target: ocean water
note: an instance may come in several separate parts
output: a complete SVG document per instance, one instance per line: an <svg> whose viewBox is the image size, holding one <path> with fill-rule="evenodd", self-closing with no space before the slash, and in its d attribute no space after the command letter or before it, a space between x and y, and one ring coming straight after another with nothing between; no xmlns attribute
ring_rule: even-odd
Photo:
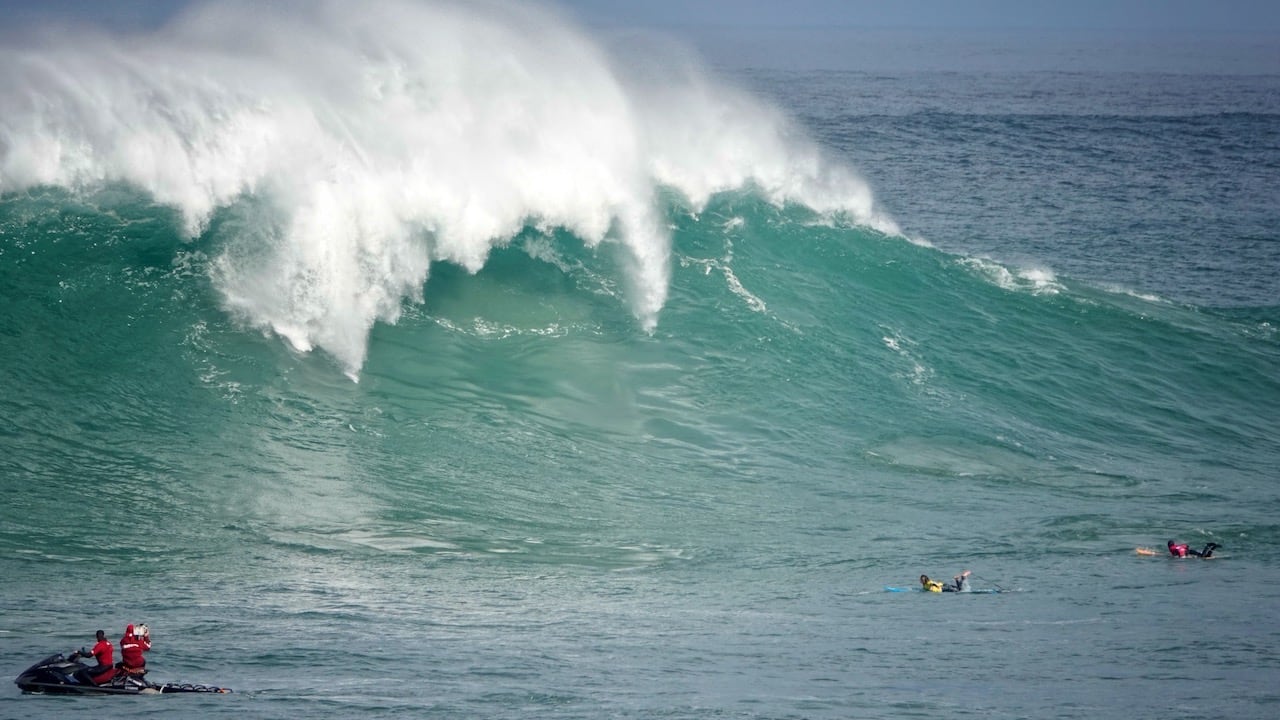
<svg viewBox="0 0 1280 720"><path fill-rule="evenodd" d="M1208 54L1065 44L1043 59L1039 44L973 40L958 64L932 44L876 35L840 68L714 52L707 58L593 31L540 8L383 2L276 11L213 3L144 34L55 28L6 40L0 56L0 666L10 678L38 659L141 621L152 626L151 678L231 686L231 696L57 698L0 686L0 717L579 718L1272 718L1280 709L1280 522L1280 301L1280 65L1266 52L1234 63L1230 42ZM995 595L886 594L882 589L967 570ZM1211 562L1135 555L1169 538L1224 545Z"/></svg>

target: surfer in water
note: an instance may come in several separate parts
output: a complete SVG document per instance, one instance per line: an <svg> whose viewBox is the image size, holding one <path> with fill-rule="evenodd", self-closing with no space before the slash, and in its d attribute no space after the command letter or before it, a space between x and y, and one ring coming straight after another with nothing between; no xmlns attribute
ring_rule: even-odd
<svg viewBox="0 0 1280 720"><path fill-rule="evenodd" d="M1211 542L1205 545L1202 551L1198 552L1185 543L1180 544L1171 539L1167 543L1168 551L1175 557L1180 557L1195 556L1205 558L1211 557L1214 550L1220 547L1219 544Z"/></svg>
<svg viewBox="0 0 1280 720"><path fill-rule="evenodd" d="M920 578L922 589L927 592L964 592L967 588L967 579L972 571L966 570L953 578L953 583L944 583L940 581L932 580L926 575L922 574Z"/></svg>

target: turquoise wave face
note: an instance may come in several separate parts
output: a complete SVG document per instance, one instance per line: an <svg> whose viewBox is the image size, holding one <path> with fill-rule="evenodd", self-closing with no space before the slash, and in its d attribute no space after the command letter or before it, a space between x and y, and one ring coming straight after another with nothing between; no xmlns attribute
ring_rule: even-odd
<svg viewBox="0 0 1280 720"><path fill-rule="evenodd" d="M159 541L171 553L200 555L254 532L275 543L333 544L612 566L659 562L727 542L721 532L771 515L821 513L827 497L847 497L868 516L888 515L907 528L927 528L970 506L965 496L1086 508L1124 493L1174 497L1210 477L1223 489L1258 482L1279 452L1267 419L1277 397L1274 327L1247 312L1235 316L1090 288L1044 273L1023 273L823 218L799 206L775 206L749 192L721 195L696 215L676 203L665 210L673 227L671 296L653 333L640 328L623 299L626 256L607 244L590 250L568 233L527 228L475 273L437 262L418 302L406 301L399 322L374 327L358 384L324 351L301 353L228 312L213 271L235 225L218 219L194 242L180 240L172 213L124 189L86 199L53 190L6 198L2 205L4 311L4 473L15 486L4 543L52 556L86 554L121 559ZM141 505L148 509L136 536L100 546L77 537L85 516L126 524ZM1270 526L1243 497L1231 503L1244 525ZM952 488L936 506L916 496L923 487ZM1009 526L1000 531L1015 538L1054 530Z"/></svg>

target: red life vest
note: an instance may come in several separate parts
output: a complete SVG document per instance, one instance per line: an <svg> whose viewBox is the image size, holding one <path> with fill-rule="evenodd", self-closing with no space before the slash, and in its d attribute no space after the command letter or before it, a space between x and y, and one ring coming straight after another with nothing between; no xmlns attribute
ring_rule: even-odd
<svg viewBox="0 0 1280 720"><path fill-rule="evenodd" d="M111 643L105 639L97 642L93 648L92 654L97 663L96 667L90 669L105 668L89 679L95 684L102 684L108 681L115 675L116 671L113 658L114 654L114 649Z"/></svg>
<svg viewBox="0 0 1280 720"><path fill-rule="evenodd" d="M92 650L92 654L96 661L98 666L103 667L112 667L114 664L114 650L112 644L108 641L104 639L96 643Z"/></svg>

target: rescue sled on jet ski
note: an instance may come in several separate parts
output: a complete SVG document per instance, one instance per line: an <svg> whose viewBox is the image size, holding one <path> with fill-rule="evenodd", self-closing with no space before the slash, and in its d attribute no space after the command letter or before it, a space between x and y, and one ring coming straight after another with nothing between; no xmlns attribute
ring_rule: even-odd
<svg viewBox="0 0 1280 720"><path fill-rule="evenodd" d="M68 657L60 653L50 656L28 668L15 679L15 683L25 693L80 694L125 694L129 695L187 693L230 693L231 689L205 685L178 683L156 684L145 679L145 671L131 672L118 667L115 673L101 682L95 683L89 675L90 667L79 660L83 656L88 656L87 651L74 651Z"/></svg>

